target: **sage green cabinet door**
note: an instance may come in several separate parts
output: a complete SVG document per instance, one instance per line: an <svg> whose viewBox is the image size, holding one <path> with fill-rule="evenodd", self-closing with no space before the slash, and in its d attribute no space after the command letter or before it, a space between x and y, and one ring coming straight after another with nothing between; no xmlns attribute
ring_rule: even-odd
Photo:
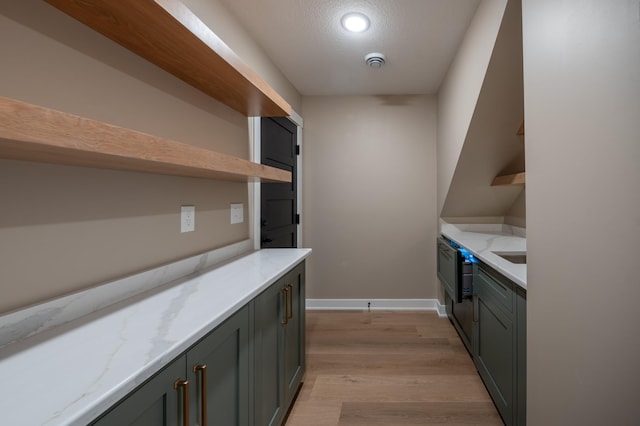
<svg viewBox="0 0 640 426"><path fill-rule="evenodd" d="M253 303L253 312L254 330L253 334L254 360L254 422L256 426L273 426L281 424L301 382L305 369L305 266L303 261L257 297Z"/></svg>
<svg viewBox="0 0 640 426"><path fill-rule="evenodd" d="M475 319L475 345L474 362L488 390L506 425L525 425L526 421L526 291L504 276L480 261L474 267Z"/></svg>
<svg viewBox="0 0 640 426"><path fill-rule="evenodd" d="M284 348L285 400L286 408L290 405L301 383L305 368L305 304L306 300L305 293L305 267L303 262L287 274L284 278L283 285L289 289L289 294L287 295L289 306L289 317L283 329L284 335Z"/></svg>
<svg viewBox="0 0 640 426"><path fill-rule="evenodd" d="M479 295L477 301L478 314L477 351L474 360L488 390L506 425L513 425L513 400L515 371L514 358L514 343L515 331L512 319L499 308L486 300Z"/></svg>
<svg viewBox="0 0 640 426"><path fill-rule="evenodd" d="M451 246L444 238L440 237L437 241L437 275L446 292L447 292L452 299L458 300L456 293L456 278L458 274L458 265L456 260L457 254L456 249Z"/></svg>
<svg viewBox="0 0 640 426"><path fill-rule="evenodd" d="M286 320L285 301L285 291L281 279L257 296L253 303L254 315L254 396L254 421L256 426L264 426L279 425L283 419L285 410L283 381L284 359L283 346L284 340L284 324Z"/></svg>
<svg viewBox="0 0 640 426"><path fill-rule="evenodd" d="M517 379L516 416L516 425L521 426L526 425L526 335L526 291L518 289L516 299L517 321L517 341L516 345L517 357Z"/></svg>
<svg viewBox="0 0 640 426"><path fill-rule="evenodd" d="M174 384L177 380L185 379L185 357L182 356L171 363L136 390L91 424L95 426L124 426L128 425L143 426L182 426L182 414L183 390L174 390Z"/></svg>
<svg viewBox="0 0 640 426"><path fill-rule="evenodd" d="M188 373L192 391L190 401L192 424L202 425L231 426L246 426L250 423L248 418L249 408L249 308L245 306L204 338L186 353Z"/></svg>

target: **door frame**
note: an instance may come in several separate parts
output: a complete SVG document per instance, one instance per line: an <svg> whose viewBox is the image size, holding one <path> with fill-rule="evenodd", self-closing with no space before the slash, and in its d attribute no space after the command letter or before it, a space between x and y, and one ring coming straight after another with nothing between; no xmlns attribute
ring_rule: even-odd
<svg viewBox="0 0 640 426"><path fill-rule="evenodd" d="M296 112L292 110L291 115L286 117L297 126L297 143L300 148L300 153L297 157L296 162L297 174L296 172L297 186L297 212L300 216L300 222L297 226L297 247L302 247L302 226L304 219L302 212L302 166L303 144L302 136L303 122L303 118ZM260 235L260 211L261 199L260 182L249 182L249 228L250 238L254 250L258 250L261 248ZM261 153L261 117L248 117L249 132L250 160L256 163L260 163Z"/></svg>

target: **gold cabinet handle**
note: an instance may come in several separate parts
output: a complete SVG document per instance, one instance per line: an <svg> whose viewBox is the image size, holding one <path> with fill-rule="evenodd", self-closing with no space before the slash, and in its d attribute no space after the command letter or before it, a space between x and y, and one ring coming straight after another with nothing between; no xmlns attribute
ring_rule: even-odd
<svg viewBox="0 0 640 426"><path fill-rule="evenodd" d="M177 390L182 389L182 402L183 426L189 426L190 421L189 418L189 381L187 380L179 379L174 382L174 389Z"/></svg>
<svg viewBox="0 0 640 426"><path fill-rule="evenodd" d="M201 426L207 426L207 396L206 398L207 390L207 367L206 363L201 365L195 365L193 368L194 373L200 374L201 406Z"/></svg>
<svg viewBox="0 0 640 426"><path fill-rule="evenodd" d="M288 300L287 311L287 322L289 319L293 319L293 286L290 284L286 286L289 290L288 294L289 294Z"/></svg>
<svg viewBox="0 0 640 426"><path fill-rule="evenodd" d="M288 313L289 293L289 289L288 287L284 287L279 291L284 294L284 320L281 320L281 325L284 326L288 324Z"/></svg>

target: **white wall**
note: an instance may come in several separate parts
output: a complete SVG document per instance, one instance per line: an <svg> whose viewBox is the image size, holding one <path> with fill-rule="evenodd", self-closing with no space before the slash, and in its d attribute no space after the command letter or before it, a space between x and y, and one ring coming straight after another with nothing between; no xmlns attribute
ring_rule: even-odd
<svg viewBox="0 0 640 426"><path fill-rule="evenodd" d="M442 211L466 137L490 60L508 0L481 0L479 5L456 55L438 92L437 107L438 112L437 135L438 150L437 154L438 172L438 215Z"/></svg>
<svg viewBox="0 0 640 426"><path fill-rule="evenodd" d="M301 106L301 97L297 90L279 70L258 44L240 24L231 11L219 0L183 0L184 4L189 8L249 66L289 103L295 111L299 111Z"/></svg>
<svg viewBox="0 0 640 426"><path fill-rule="evenodd" d="M303 171L305 184L303 206L304 216L304 246L313 247L314 253L307 264L307 297L313 299L386 298L393 299L436 298L435 239L437 234L436 185L435 98L430 96L363 96L359 97L303 97L304 133Z"/></svg>
<svg viewBox="0 0 640 426"><path fill-rule="evenodd" d="M229 224L229 205L233 202L248 203L247 184L147 174L0 160L0 314L9 311L249 238L248 222L238 225ZM247 118L214 100L40 0L23 0L18 2L0 2L0 95L71 113L245 158L249 156ZM188 204L196 206L196 229L194 233L179 234L179 206ZM241 28L236 28L234 37L248 41ZM277 69L265 61L261 67L275 74ZM251 58L245 62L260 63L261 57ZM300 95L288 93L294 103Z"/></svg>
<svg viewBox="0 0 640 426"><path fill-rule="evenodd" d="M482 85L459 155L453 176L440 213L443 218L503 216L524 188L515 185L491 186L492 181L497 175L521 172L525 169L523 138L516 133L524 118L523 105L522 44L521 5L520 0L509 0L502 19ZM450 123L452 118L439 111L440 122ZM443 141L439 141L442 149L450 149L443 145Z"/></svg>
<svg viewBox="0 0 640 426"><path fill-rule="evenodd" d="M504 217L504 223L511 225L526 228L526 191L523 189L512 205L506 213Z"/></svg>
<svg viewBox="0 0 640 426"><path fill-rule="evenodd" d="M625 0L523 0L524 69L527 171L528 300L528 425L636 425L640 420L639 390L640 360L638 291L640 283L637 255L640 235L640 141L638 130L640 111L640 28L638 2Z"/></svg>

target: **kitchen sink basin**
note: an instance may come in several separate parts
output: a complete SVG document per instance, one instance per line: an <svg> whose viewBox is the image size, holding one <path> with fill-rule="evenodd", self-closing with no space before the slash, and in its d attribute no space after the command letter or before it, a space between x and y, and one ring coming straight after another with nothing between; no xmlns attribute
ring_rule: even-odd
<svg viewBox="0 0 640 426"><path fill-rule="evenodd" d="M492 252L495 254L512 263L517 264L526 264L527 262L527 257L526 252Z"/></svg>

